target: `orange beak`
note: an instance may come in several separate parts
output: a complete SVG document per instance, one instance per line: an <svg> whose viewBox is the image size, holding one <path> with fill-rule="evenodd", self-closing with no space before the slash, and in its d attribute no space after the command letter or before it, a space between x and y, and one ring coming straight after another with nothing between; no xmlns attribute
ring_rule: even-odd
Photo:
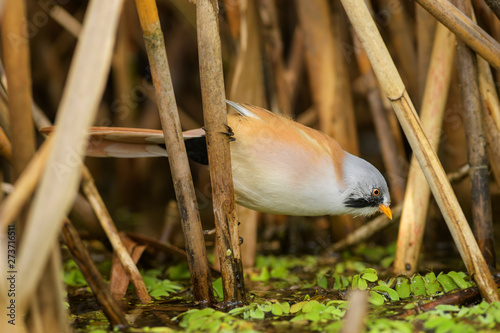
<svg viewBox="0 0 500 333"><path fill-rule="evenodd" d="M383 204L380 204L379 206L379 210L383 213L390 219L392 220L392 214L391 209L387 206Z"/></svg>

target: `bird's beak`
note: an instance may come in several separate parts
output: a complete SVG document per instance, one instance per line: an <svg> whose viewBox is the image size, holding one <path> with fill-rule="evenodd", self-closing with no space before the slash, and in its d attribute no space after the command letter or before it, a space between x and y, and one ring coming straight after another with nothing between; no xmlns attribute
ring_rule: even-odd
<svg viewBox="0 0 500 333"><path fill-rule="evenodd" d="M380 204L379 206L379 210L383 213L390 219L392 220L392 214L391 209L387 206L383 204Z"/></svg>

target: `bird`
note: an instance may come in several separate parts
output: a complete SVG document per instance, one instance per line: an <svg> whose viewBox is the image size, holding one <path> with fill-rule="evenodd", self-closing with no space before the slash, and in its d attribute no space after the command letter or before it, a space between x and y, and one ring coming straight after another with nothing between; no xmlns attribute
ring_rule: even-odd
<svg viewBox="0 0 500 333"><path fill-rule="evenodd" d="M261 107L229 101L226 101L237 113L228 114L227 123L230 146L233 183L236 202L245 207L265 213L284 215L307 216L339 215L368 216L381 212L391 219L390 196L386 181L378 169L365 160L343 150L336 140L317 130L303 125L285 116L273 113ZM132 158L141 157L167 156L162 130L105 127L91 127L87 156ZM201 128L182 132L188 157L196 162L207 165L208 159L205 130Z"/></svg>

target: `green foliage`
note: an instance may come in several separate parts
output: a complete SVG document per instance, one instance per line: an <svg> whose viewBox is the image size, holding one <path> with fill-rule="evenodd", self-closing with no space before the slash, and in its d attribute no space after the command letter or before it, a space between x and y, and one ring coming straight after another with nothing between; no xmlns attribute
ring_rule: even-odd
<svg viewBox="0 0 500 333"><path fill-rule="evenodd" d="M479 330L477 328L488 330L497 329L500 324L500 302L494 302L490 304L486 302L483 302L478 305L471 307L460 307L452 305L438 305L435 310L422 313L414 317L413 323L421 321L425 329L432 330L437 333L463 333L473 333Z"/></svg>
<svg viewBox="0 0 500 333"><path fill-rule="evenodd" d="M402 333L409 333L413 332L413 325L409 322L398 320L393 320L385 318L374 318L367 321L367 328L366 332L371 333L391 333L395 332Z"/></svg>
<svg viewBox="0 0 500 333"><path fill-rule="evenodd" d="M308 301L303 301L295 304L291 306L290 313L295 315L295 317L291 319L291 322L305 320L313 322L321 322L325 323L328 321L336 320L340 320L345 314L344 303L337 303L339 302L322 304L316 300L310 300Z"/></svg>
<svg viewBox="0 0 500 333"><path fill-rule="evenodd" d="M64 263L63 270L64 268L64 275L63 279L65 284L69 286L78 287L86 286L88 284L87 283L84 277L75 261L72 258Z"/></svg>
<svg viewBox="0 0 500 333"><path fill-rule="evenodd" d="M179 326L186 332L232 332L234 331L250 333L257 332L254 328L253 323L243 320L237 318L228 313L221 312L210 308L206 308L201 310L197 309L193 309L183 313L172 320L179 321Z"/></svg>
<svg viewBox="0 0 500 333"><path fill-rule="evenodd" d="M225 313L211 309L196 309L185 312L176 318L179 327L174 330L165 327L143 328L143 332L203 331L207 332L306 331L318 331L339 332L342 328L344 315L349 302L335 299L352 289L359 289L368 291L371 309L366 320L366 332L402 332L425 331L438 333L457 332L481 332L500 331L500 303L482 303L473 307L459 307L451 305L439 305L435 310L408 317L402 321L387 317L404 309L411 308L445 293L458 289L474 286L470 278L463 272L434 273L430 272L424 275L416 274L410 277L402 276L387 278L382 278L387 271L378 271L355 256L344 254L347 260L333 264L329 261L322 262L314 257L295 258L287 257L258 257L257 263L258 269L253 271L248 277L255 284L267 285L262 289L250 294L253 302ZM189 280L189 272L185 263L168 268L166 275L169 279L158 279L162 274L161 270L153 269L143 272L144 280L152 297L168 296L182 289L181 285L171 280ZM85 283L74 261L64 264L66 283L73 285ZM372 253L366 248L359 248L358 254L371 259L390 258L387 249L379 248ZM213 280L214 294L219 302L223 299L222 288L222 279ZM193 300L188 298L187 305Z"/></svg>
<svg viewBox="0 0 500 333"><path fill-rule="evenodd" d="M217 301L222 301L223 299L223 290L222 279L221 277L217 279L212 283L214 294L214 295Z"/></svg>
<svg viewBox="0 0 500 333"><path fill-rule="evenodd" d="M170 293L174 293L179 291L184 288L180 285L167 279L161 279L157 277L162 273L157 269L150 269L142 273L143 279L146 286L150 295L155 298L163 296L167 297L170 296Z"/></svg>
<svg viewBox="0 0 500 333"><path fill-rule="evenodd" d="M289 302L267 301L261 304L253 303L247 306L236 308L228 312L233 315L241 315L245 319L264 319L266 315L279 316L285 316L291 314L291 308Z"/></svg>
<svg viewBox="0 0 500 333"><path fill-rule="evenodd" d="M190 278L190 273L188 267L187 262L182 262L178 264L173 266L169 267L166 273L167 277L171 280L177 281L180 280L185 280Z"/></svg>

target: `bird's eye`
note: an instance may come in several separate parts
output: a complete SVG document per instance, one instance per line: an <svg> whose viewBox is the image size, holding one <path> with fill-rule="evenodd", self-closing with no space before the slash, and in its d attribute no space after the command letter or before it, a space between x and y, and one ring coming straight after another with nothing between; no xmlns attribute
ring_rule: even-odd
<svg viewBox="0 0 500 333"><path fill-rule="evenodd" d="M380 194L380 190L376 188L372 190L372 194L375 196L379 196Z"/></svg>

